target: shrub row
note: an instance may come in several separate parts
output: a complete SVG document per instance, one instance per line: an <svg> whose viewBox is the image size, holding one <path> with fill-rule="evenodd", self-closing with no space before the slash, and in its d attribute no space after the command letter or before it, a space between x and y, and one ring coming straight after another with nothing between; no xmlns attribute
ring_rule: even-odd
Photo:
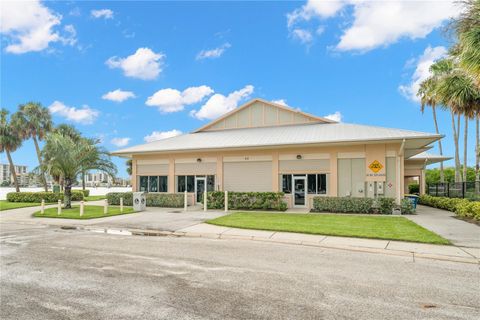
<svg viewBox="0 0 480 320"><path fill-rule="evenodd" d="M183 207L184 201L184 194L174 194L152 193L147 193L146 198L146 205L152 207L174 207L176 208ZM133 206L133 192L115 192L113 193L108 193L106 197L109 204L112 205L120 205L120 198L124 197L123 198L123 204L126 206Z"/></svg>
<svg viewBox="0 0 480 320"><path fill-rule="evenodd" d="M287 204L284 200L284 192L228 192L228 204L229 210L268 210L285 211L287 208ZM225 201L224 197L225 193L221 191L207 192L207 205L209 209L223 209Z"/></svg>
<svg viewBox="0 0 480 320"><path fill-rule="evenodd" d="M429 206L450 211L460 216L480 220L480 202L472 201L465 199L456 198L440 197L436 197L428 195L422 195L419 199L420 204Z"/></svg>
<svg viewBox="0 0 480 320"><path fill-rule="evenodd" d="M84 196L84 197L88 197L90 193L90 190L86 189L85 190L81 189L77 190L72 190L74 191L78 191L83 192Z"/></svg>
<svg viewBox="0 0 480 320"><path fill-rule="evenodd" d="M395 203L395 199L386 197L374 199L370 198L342 197L314 197L312 212L348 213L369 213L392 214L393 209L397 207ZM403 199L401 202L400 208L403 214L412 214L414 211L412 203L407 199Z"/></svg>
<svg viewBox="0 0 480 320"><path fill-rule="evenodd" d="M56 202L59 200L64 200L64 193L44 192L11 192L7 194L7 201L12 202L21 202L36 203L40 203L42 199L46 202ZM84 192L76 190L72 190L72 194L71 201L80 201L84 199Z"/></svg>

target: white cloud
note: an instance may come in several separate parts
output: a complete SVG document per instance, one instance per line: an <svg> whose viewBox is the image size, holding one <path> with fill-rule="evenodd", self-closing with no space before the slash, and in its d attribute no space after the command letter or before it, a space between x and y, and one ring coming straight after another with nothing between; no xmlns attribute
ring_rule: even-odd
<svg viewBox="0 0 480 320"><path fill-rule="evenodd" d="M6 52L17 54L21 54L34 51L41 51L47 49L51 43L60 42L71 45L75 43L71 35L72 27L65 28L69 34L67 38L63 38L56 28L61 24L62 16L56 13L45 6L38 0L32 1L2 1L0 13L0 32L8 37L10 42L5 48Z"/></svg>
<svg viewBox="0 0 480 320"><path fill-rule="evenodd" d="M279 104L285 106L289 107L288 106L288 105L285 99L279 99L277 100L272 100L273 103Z"/></svg>
<svg viewBox="0 0 480 320"><path fill-rule="evenodd" d="M198 53L196 57L197 60L207 59L208 58L213 59L211 58L216 58L220 57L224 53L226 49L230 48L232 46L228 43L225 43L219 47L213 49L207 50L203 50Z"/></svg>
<svg viewBox="0 0 480 320"><path fill-rule="evenodd" d="M313 36L311 32L311 31L304 29L298 28L296 28L291 31L292 38L299 40L301 43L306 44L310 44L313 40Z"/></svg>
<svg viewBox="0 0 480 320"><path fill-rule="evenodd" d="M124 138L115 138L111 139L110 143L118 147L122 147L126 146L130 142L131 138L126 137Z"/></svg>
<svg viewBox="0 0 480 320"><path fill-rule="evenodd" d="M95 18L113 19L113 11L109 9L100 9L98 10L91 10L91 16Z"/></svg>
<svg viewBox="0 0 480 320"><path fill-rule="evenodd" d="M314 18L321 20L339 16L349 25L343 31L339 43L334 47L340 51L354 51L365 52L380 47L385 47L404 38L412 39L423 38L450 18L458 15L461 9L456 0L434 1L402 1L398 0L376 1L337 0L327 1L317 1L309 0L307 4L287 15L287 25L291 33L296 29L296 25L308 22ZM352 7L352 17L347 14L339 15L342 9Z"/></svg>
<svg viewBox="0 0 480 320"><path fill-rule="evenodd" d="M194 117L201 120L206 119L213 119L218 117L236 108L241 101L249 97L253 93L254 89L253 85L248 85L243 88L239 90L233 92L226 96L217 93L211 96L207 102L198 110L193 110L189 113Z"/></svg>
<svg viewBox="0 0 480 320"><path fill-rule="evenodd" d="M102 99L107 100L118 102L122 102L130 98L134 98L136 97L134 93L130 91L124 91L120 89L116 89L116 90L108 92L102 96Z"/></svg>
<svg viewBox="0 0 480 320"><path fill-rule="evenodd" d="M421 83L425 80L430 76L430 66L437 60L447 55L447 49L442 46L438 46L433 48L429 46L424 51L422 55L415 59L416 65L415 71L413 72L410 83L406 85L399 86L399 90L404 96L413 101L417 102L421 101L419 97L417 97L417 93ZM411 64L412 60L408 63Z"/></svg>
<svg viewBox="0 0 480 320"><path fill-rule="evenodd" d="M152 142L158 140L160 140L172 137L177 136L182 134L182 131L176 129L172 129L174 130L159 132L161 131L153 131L151 134L144 137L144 141L147 142Z"/></svg>
<svg viewBox="0 0 480 320"><path fill-rule="evenodd" d="M333 121L339 122L343 121L342 120L343 115L338 111L337 111L332 114L325 115L324 118L326 118Z"/></svg>
<svg viewBox="0 0 480 320"><path fill-rule="evenodd" d="M162 112L168 113L182 111L186 105L194 104L202 101L206 97L210 95L214 92L211 88L205 85L195 87L190 87L181 92L178 90L169 88L160 90L156 92L146 100L146 105L156 107Z"/></svg>
<svg viewBox="0 0 480 320"><path fill-rule="evenodd" d="M94 122L99 115L99 111L91 108L89 106L85 105L80 108L70 107L59 101L54 101L48 108L52 114L57 114L71 121L83 124L90 124Z"/></svg>
<svg viewBox="0 0 480 320"><path fill-rule="evenodd" d="M148 48L139 48L135 53L125 58L120 58L115 56L108 59L105 63L111 68L119 68L123 70L125 76L145 80L153 80L159 75L162 70L163 61L166 56L162 53L156 53Z"/></svg>

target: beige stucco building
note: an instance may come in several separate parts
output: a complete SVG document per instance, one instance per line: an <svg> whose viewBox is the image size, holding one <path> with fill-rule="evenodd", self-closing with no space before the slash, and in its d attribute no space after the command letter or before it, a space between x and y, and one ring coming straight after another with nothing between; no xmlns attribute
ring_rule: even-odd
<svg viewBox="0 0 480 320"><path fill-rule="evenodd" d="M190 195L190 204L198 201L203 190L234 191L283 191L289 207L311 207L313 196L392 197L399 201L404 196L405 180L415 176L423 186L425 165L447 159L442 157L429 156L425 152L442 135L405 130L341 123L288 108L284 106L259 99L254 99L229 113L188 134L131 147L113 152L117 156L132 158L132 186L134 191L179 193L187 191Z"/></svg>

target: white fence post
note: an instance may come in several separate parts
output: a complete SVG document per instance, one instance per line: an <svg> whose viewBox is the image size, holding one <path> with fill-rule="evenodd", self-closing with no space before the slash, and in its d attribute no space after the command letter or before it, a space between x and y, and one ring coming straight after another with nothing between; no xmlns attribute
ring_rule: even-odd
<svg viewBox="0 0 480 320"><path fill-rule="evenodd" d="M185 213L187 211L188 201L188 196L187 191L184 191L184 209Z"/></svg>
<svg viewBox="0 0 480 320"><path fill-rule="evenodd" d="M106 198L104 201L104 214L107 214L108 212L108 202Z"/></svg>
<svg viewBox="0 0 480 320"><path fill-rule="evenodd" d="M121 197L120 200L120 212L123 213L123 197Z"/></svg>
<svg viewBox="0 0 480 320"><path fill-rule="evenodd" d="M44 214L45 208L45 202L43 198L41 201L41 214Z"/></svg>
<svg viewBox="0 0 480 320"><path fill-rule="evenodd" d="M80 203L80 217L82 217L84 213L84 203L83 199Z"/></svg>
<svg viewBox="0 0 480 320"><path fill-rule="evenodd" d="M228 191L225 191L224 200L225 200L224 209L225 207L225 212L228 212Z"/></svg>
<svg viewBox="0 0 480 320"><path fill-rule="evenodd" d="M205 189L204 194L204 211L207 211L207 192Z"/></svg>
<svg viewBox="0 0 480 320"><path fill-rule="evenodd" d="M61 209L62 211L61 204L61 200L58 200L57 210L57 214L60 215L61 215Z"/></svg>

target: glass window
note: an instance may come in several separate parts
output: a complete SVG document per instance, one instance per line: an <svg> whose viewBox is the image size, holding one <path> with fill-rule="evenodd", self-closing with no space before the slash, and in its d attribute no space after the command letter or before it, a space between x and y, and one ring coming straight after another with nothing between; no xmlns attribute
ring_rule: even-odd
<svg viewBox="0 0 480 320"><path fill-rule="evenodd" d="M292 175L282 175L282 190L285 194L289 194L291 193L292 181Z"/></svg>
<svg viewBox="0 0 480 320"><path fill-rule="evenodd" d="M183 192L187 189L184 188L186 187L185 180L185 176L177 176L177 192Z"/></svg>
<svg viewBox="0 0 480 320"><path fill-rule="evenodd" d="M215 176L213 175L208 175L207 178L207 191L214 191L215 189Z"/></svg>
<svg viewBox="0 0 480 320"><path fill-rule="evenodd" d="M186 188L187 192L194 192L195 190L195 176L186 176L187 185Z"/></svg>
<svg viewBox="0 0 480 320"><path fill-rule="evenodd" d="M316 194L317 188L316 183L317 185L317 175L311 174L310 173L307 177L307 186L308 194Z"/></svg>
<svg viewBox="0 0 480 320"><path fill-rule="evenodd" d="M144 192L148 191L148 176L140 176L139 190Z"/></svg>
<svg viewBox="0 0 480 320"><path fill-rule="evenodd" d="M168 176L159 176L159 188L158 192L168 192Z"/></svg>
<svg viewBox="0 0 480 320"><path fill-rule="evenodd" d="M317 177L317 193L320 194L326 194L326 174L318 174Z"/></svg>
<svg viewBox="0 0 480 320"><path fill-rule="evenodd" d="M149 179L149 186L148 191L151 192L158 192L158 176L150 176Z"/></svg>

